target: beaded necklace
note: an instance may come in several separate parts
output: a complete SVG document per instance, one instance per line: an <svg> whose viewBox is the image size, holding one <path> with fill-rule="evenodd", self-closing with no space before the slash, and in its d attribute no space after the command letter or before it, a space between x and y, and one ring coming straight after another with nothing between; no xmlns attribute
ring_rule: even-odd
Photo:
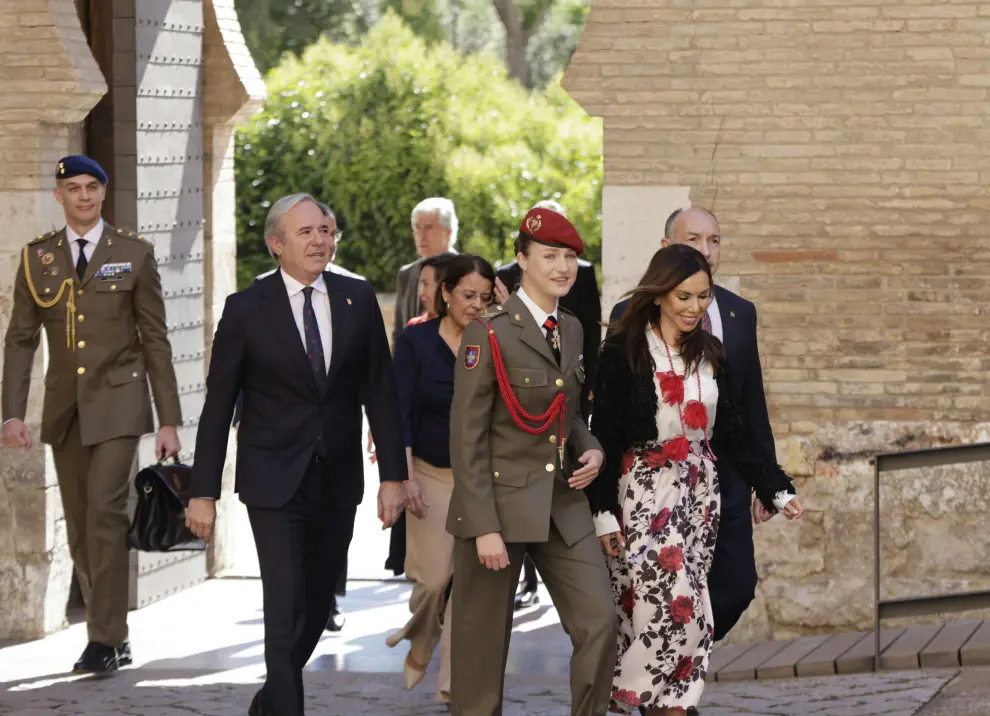
<svg viewBox="0 0 990 716"><path fill-rule="evenodd" d="M707 410L702 401L702 390L700 376L700 361L695 370L696 381L698 392L698 400L687 402L687 408L699 411L701 419L697 422L702 423L702 438L707 455L696 453L686 435L687 429L683 408L683 388L681 399L676 405L682 431L681 438L688 441L689 452L700 459L708 459L713 462L717 460L712 450L707 437ZM680 379L682 386L687 374L683 376L678 375L674 366L670 349L658 326L657 332L666 352L670 369L670 375ZM694 403L698 406L697 410L691 407Z"/></svg>

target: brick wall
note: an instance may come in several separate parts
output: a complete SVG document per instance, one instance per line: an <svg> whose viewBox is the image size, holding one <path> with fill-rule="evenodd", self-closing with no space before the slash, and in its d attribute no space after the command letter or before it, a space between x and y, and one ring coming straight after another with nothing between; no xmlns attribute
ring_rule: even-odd
<svg viewBox="0 0 990 716"><path fill-rule="evenodd" d="M744 633L776 635L865 626L872 616L872 470L866 459L875 452L985 439L990 375L988 180L990 176L990 3L970 0L857 0L853 1L781 0L594 0L583 38L565 79L567 89L591 114L604 117L606 190L689 187L691 204L715 208L725 239L721 273L738 278L739 291L759 306L761 351L773 425L783 451L812 459L815 476L799 483L812 511L802 525L771 525L760 530L761 598ZM984 499L957 500L959 492L983 494L978 472L957 470L890 480L884 510L892 530L884 532L885 573L892 591L915 594L950 586L954 590L990 586L990 549L954 537L983 525L988 507ZM653 216L636 237L610 232L607 204L604 252L619 251L631 241L659 241L663 216Z"/></svg>

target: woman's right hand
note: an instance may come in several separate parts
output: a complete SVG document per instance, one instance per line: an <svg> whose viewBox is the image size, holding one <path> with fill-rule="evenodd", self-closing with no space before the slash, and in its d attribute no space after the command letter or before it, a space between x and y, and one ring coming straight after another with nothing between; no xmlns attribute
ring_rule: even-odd
<svg viewBox="0 0 990 716"><path fill-rule="evenodd" d="M599 536L603 552L608 556L615 558L620 557L625 547L625 541L621 532L613 532Z"/></svg>
<svg viewBox="0 0 990 716"><path fill-rule="evenodd" d="M406 509L415 517L422 520L426 517L429 507L424 490L420 482L414 476L409 476L405 482L406 500Z"/></svg>
<svg viewBox="0 0 990 716"><path fill-rule="evenodd" d="M489 569L494 570L498 570L503 569L509 566L509 560L506 548L499 532L493 532L476 538L476 545L479 562Z"/></svg>

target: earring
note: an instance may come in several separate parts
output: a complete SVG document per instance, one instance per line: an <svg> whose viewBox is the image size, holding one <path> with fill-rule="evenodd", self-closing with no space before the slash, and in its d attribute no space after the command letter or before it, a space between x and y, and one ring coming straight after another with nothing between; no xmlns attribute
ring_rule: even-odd
<svg viewBox="0 0 990 716"><path fill-rule="evenodd" d="M655 306L660 306L660 300L659 298L655 298L653 302Z"/></svg>

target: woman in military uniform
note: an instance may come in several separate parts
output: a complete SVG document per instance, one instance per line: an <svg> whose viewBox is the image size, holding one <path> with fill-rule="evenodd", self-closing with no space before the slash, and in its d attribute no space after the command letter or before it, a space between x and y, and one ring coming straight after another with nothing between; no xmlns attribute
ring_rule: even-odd
<svg viewBox="0 0 990 716"><path fill-rule="evenodd" d="M513 598L524 556L529 555L539 569L574 648L571 664L572 716L602 716L608 705L615 651L616 618L607 575L584 488L593 481L602 465L603 453L580 414L579 401L584 378L582 355L583 336L580 321L558 309L558 301L573 285L583 244L574 227L562 215L536 208L524 218L515 247L522 272L521 288L504 304L492 307L466 327L457 360L451 419L450 453L454 484L446 527L455 538L452 632L451 712L457 716L495 716L502 711L502 688L513 610Z"/></svg>

